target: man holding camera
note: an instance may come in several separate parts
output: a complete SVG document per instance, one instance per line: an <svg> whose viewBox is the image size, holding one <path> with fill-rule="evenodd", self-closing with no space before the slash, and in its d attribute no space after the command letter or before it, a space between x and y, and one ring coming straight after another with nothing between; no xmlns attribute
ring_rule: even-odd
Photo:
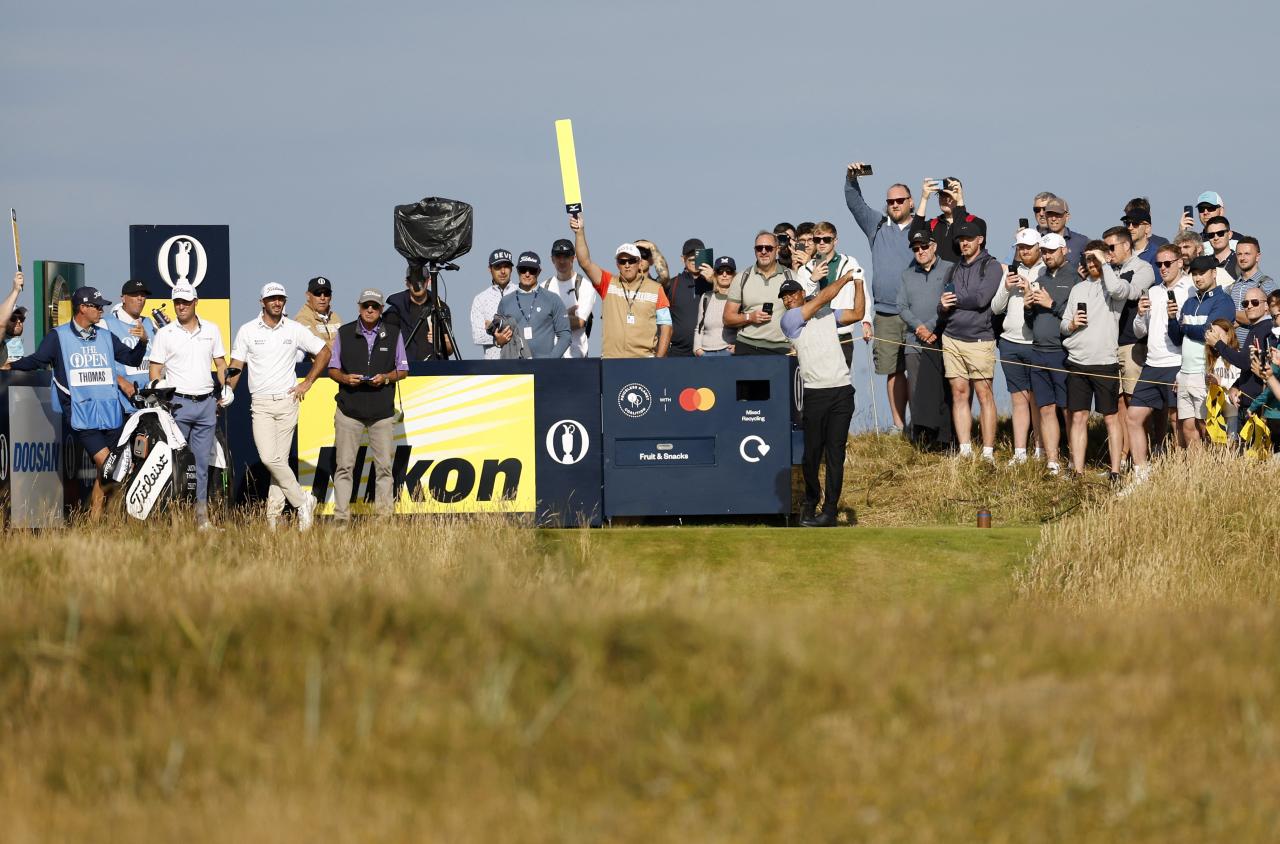
<svg viewBox="0 0 1280 844"><path fill-rule="evenodd" d="M407 355L411 361L446 359L453 354L454 348L449 336L452 330L450 308L443 298L435 297L424 274L426 268L411 263L406 273L406 290L388 296L383 316L385 322L400 329L404 337ZM444 336L438 340L435 336L435 311L432 300L438 301L440 322Z"/></svg>
<svg viewBox="0 0 1280 844"><path fill-rule="evenodd" d="M328 376L338 383L335 416L334 522L349 522L354 464L361 439L367 434L376 473L375 502L379 515L391 515L394 507L393 470L394 442L395 384L408 375L408 359L399 327L386 325L383 319L384 297L380 289L363 290L358 298L359 317L339 327L334 342Z"/></svg>
<svg viewBox="0 0 1280 844"><path fill-rule="evenodd" d="M804 388L802 414L804 430L803 472L805 488L801 525L807 527L830 527L836 525L839 497L842 489L846 446L854 408L854 390L850 382L849 366L841 349L837 331L839 326L851 326L861 321L865 311L865 294L860 272L850 270L828 284L813 298L806 301L803 284L791 278L782 282L778 291L786 310L779 320L779 328L795 349ZM828 307L842 292L850 281L855 281L856 292L850 309L833 309ZM819 483L819 464L825 460L825 493Z"/></svg>
<svg viewBox="0 0 1280 844"><path fill-rule="evenodd" d="M691 238L685 241L682 250L683 267L681 272L671 278L666 286L668 297L670 301L673 326L669 357L693 357L694 348L693 344L698 318L699 302L702 296L711 290L712 286L703 276L696 257L705 250L705 243L699 238Z"/></svg>
<svg viewBox="0 0 1280 844"><path fill-rule="evenodd" d="M959 263L961 258L956 246L953 228L963 222L979 222L981 234L985 240L986 223L969 213L965 205L962 182L954 176L941 179L926 178L923 182L921 201L912 219L910 231L926 229L932 232L938 258L949 263ZM940 214L931 220L926 218L928 201L935 193L939 198Z"/></svg>
<svg viewBox="0 0 1280 844"><path fill-rule="evenodd" d="M592 262L587 242L582 215L570 215L570 227L575 235L577 260L601 298L604 329L602 358L625 358L666 357L672 332L669 303L662 284L641 274L641 253L637 243L623 243L616 250L617 277Z"/></svg>
<svg viewBox="0 0 1280 844"><path fill-rule="evenodd" d="M571 341L568 317L561 298L540 287L538 281L541 268L540 258L535 252L523 252L517 262L518 288L511 294L501 299L494 320L494 338L503 359L561 358Z"/></svg>
<svg viewBox="0 0 1280 844"><path fill-rule="evenodd" d="M495 335L496 328L495 317L502 299L514 290L510 283L513 266L511 252L505 249L496 249L489 256L488 268L491 278L490 285L475 296L471 305L470 322L473 342L482 349L482 357L487 360L496 360L503 356Z"/></svg>

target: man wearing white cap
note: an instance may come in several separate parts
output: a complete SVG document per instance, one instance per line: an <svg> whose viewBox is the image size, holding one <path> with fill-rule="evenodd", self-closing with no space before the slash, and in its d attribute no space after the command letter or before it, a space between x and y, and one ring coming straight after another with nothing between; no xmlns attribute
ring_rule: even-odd
<svg viewBox="0 0 1280 844"><path fill-rule="evenodd" d="M1033 337L1029 318L1027 296L1038 283L1038 279L1045 269L1040 256L1040 236L1034 229L1026 228L1017 233L1015 244L1015 257L992 302L992 312L997 315L1000 332L996 341L1007 390L1011 396L1014 446L1014 454L1010 466L1026 462L1028 441L1038 415L1032 412L1031 368L1034 364L1031 359Z"/></svg>
<svg viewBox="0 0 1280 844"><path fill-rule="evenodd" d="M150 352L149 374L152 381L164 378L168 386L174 388L178 406L173 420L186 439L195 468L196 491L195 514L199 529L211 529L207 508L208 468L213 454L217 406L231 404L232 392L224 386L216 394L211 369L217 369L219 384L225 384L226 359L220 327L197 316L197 292L188 282L180 282L174 285L171 293L176 319L157 331Z"/></svg>
<svg viewBox="0 0 1280 844"><path fill-rule="evenodd" d="M618 273L616 277L592 262L587 243L581 214L570 217L570 228L575 232L575 251L578 262L601 298L604 330L602 349L602 358L625 358L666 357L672 331L669 301L661 284L640 274L640 248L635 243L623 243L615 252Z"/></svg>
<svg viewBox="0 0 1280 844"><path fill-rule="evenodd" d="M1069 263L1069 253L1065 239L1059 233L1051 232L1042 235L1039 246L1044 269L1024 297L1029 304L1027 319L1031 325L1033 339L1030 359L1035 367L1030 372L1032 398L1039 411L1039 433L1046 457L1046 467L1051 475L1060 474L1059 447L1061 432L1058 414L1067 404L1065 363L1066 356L1062 343L1061 321L1070 292L1078 280L1075 267Z"/></svg>
<svg viewBox="0 0 1280 844"><path fill-rule="evenodd" d="M239 328L233 342L231 367L248 370L253 435L260 459L272 477L267 499L267 520L270 527L275 528L286 501L297 510L299 530L307 530L311 527L316 499L301 488L289 464L289 455L298 418L298 405L319 375L326 371L331 355L328 344L305 327L283 315L287 295L284 286L268 282L261 290L262 311L258 317ZM299 349L314 356L310 371L300 383L295 377L295 356ZM241 377L238 371L228 382L233 390Z"/></svg>

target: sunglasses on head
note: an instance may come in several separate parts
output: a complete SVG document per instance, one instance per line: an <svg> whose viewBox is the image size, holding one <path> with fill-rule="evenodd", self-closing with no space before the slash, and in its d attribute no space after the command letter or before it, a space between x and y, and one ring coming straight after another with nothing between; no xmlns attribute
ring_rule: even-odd
<svg viewBox="0 0 1280 844"><path fill-rule="evenodd" d="M631 256L617 256L616 261L619 266L625 266L637 264L639 259Z"/></svg>

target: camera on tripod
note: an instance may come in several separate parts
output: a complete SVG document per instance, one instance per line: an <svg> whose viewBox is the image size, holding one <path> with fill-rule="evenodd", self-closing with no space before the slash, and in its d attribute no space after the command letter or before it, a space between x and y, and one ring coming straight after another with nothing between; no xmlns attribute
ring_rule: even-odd
<svg viewBox="0 0 1280 844"><path fill-rule="evenodd" d="M424 284L430 281L427 306L424 310L434 337L448 336L455 358L460 358L457 343L453 341L452 332L439 307L439 272L460 269L453 261L469 252L472 246L473 222L473 207L467 203L438 197L427 197L415 203L396 206L394 216L394 247L408 262L407 281L418 296ZM414 326L409 337L421 327Z"/></svg>

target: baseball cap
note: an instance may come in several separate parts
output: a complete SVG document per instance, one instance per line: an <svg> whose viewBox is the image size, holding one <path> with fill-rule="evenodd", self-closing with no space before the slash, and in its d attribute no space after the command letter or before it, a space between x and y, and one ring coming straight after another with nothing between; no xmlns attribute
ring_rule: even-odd
<svg viewBox="0 0 1280 844"><path fill-rule="evenodd" d="M1039 244L1042 249L1049 250L1054 250L1061 249L1066 247L1066 242L1061 234L1051 232L1043 235L1039 240Z"/></svg>
<svg viewBox="0 0 1280 844"><path fill-rule="evenodd" d="M121 295L150 295L150 292L145 282L135 279L128 279L122 286L121 291Z"/></svg>
<svg viewBox="0 0 1280 844"><path fill-rule="evenodd" d="M805 288L797 281L793 279L786 279L781 285L779 289L779 297L784 296L795 292L803 293Z"/></svg>
<svg viewBox="0 0 1280 844"><path fill-rule="evenodd" d="M1224 203L1219 193L1212 191L1204 191L1197 199L1196 206L1205 205L1213 207L1221 207Z"/></svg>
<svg viewBox="0 0 1280 844"><path fill-rule="evenodd" d="M361 305L368 302L375 302L380 306L385 305L385 298L383 293L379 289L371 288L367 288L362 291L357 299L356 304Z"/></svg>
<svg viewBox="0 0 1280 844"><path fill-rule="evenodd" d="M1138 223L1142 222L1151 223L1151 216L1149 212L1141 210L1134 210L1127 213L1120 218L1122 223L1134 222Z"/></svg>
<svg viewBox="0 0 1280 844"><path fill-rule="evenodd" d="M170 297L172 300L195 301L199 298L194 286L187 282L179 282L173 286Z"/></svg>
<svg viewBox="0 0 1280 844"><path fill-rule="evenodd" d="M531 251L527 251L520 254L517 264L517 268L530 268L536 270L541 270L541 264L540 258L537 253Z"/></svg>
<svg viewBox="0 0 1280 844"><path fill-rule="evenodd" d="M691 255L699 250L705 249L705 244L701 239L695 238L690 238L684 242L681 253L682 257Z"/></svg>
<svg viewBox="0 0 1280 844"><path fill-rule="evenodd" d="M960 220L951 231L953 240L963 238L971 238L983 235L984 231L977 218Z"/></svg>
<svg viewBox="0 0 1280 844"><path fill-rule="evenodd" d="M924 244L929 243L934 241L933 232L927 229L918 229L912 232L909 239L911 245Z"/></svg>
<svg viewBox="0 0 1280 844"><path fill-rule="evenodd" d="M318 276L309 280L307 288L307 292L314 294L323 293L332 293L332 284L326 277Z"/></svg>
<svg viewBox="0 0 1280 844"><path fill-rule="evenodd" d="M82 304L88 303L99 307L104 308L111 303L103 298L97 288L93 287L80 287L72 293L71 300L73 309L77 308Z"/></svg>
<svg viewBox="0 0 1280 844"><path fill-rule="evenodd" d="M553 244L550 255L555 256L574 256L576 252L574 244L566 239L557 239Z"/></svg>
<svg viewBox="0 0 1280 844"><path fill-rule="evenodd" d="M1023 228L1017 234L1015 243L1020 246L1038 246L1040 243L1040 235L1036 230L1028 228Z"/></svg>
<svg viewBox="0 0 1280 844"><path fill-rule="evenodd" d="M615 257L622 255L626 255L634 257L637 259L641 258L639 249L633 242L627 242L620 245L615 251Z"/></svg>
<svg viewBox="0 0 1280 844"><path fill-rule="evenodd" d="M714 260L713 268L716 272L726 268L733 272L736 272L736 263L732 257L726 256L722 256Z"/></svg>
<svg viewBox="0 0 1280 844"><path fill-rule="evenodd" d="M1069 213L1069 207L1067 202L1063 199L1059 197L1055 197L1046 201L1044 207L1044 212L1051 212L1063 214Z"/></svg>
<svg viewBox="0 0 1280 844"><path fill-rule="evenodd" d="M266 299L271 297L278 296L287 298L287 292L285 288L282 284L272 282L266 284L261 288L260 299ZM175 286L175 294L177 288Z"/></svg>
<svg viewBox="0 0 1280 844"><path fill-rule="evenodd" d="M513 261L510 251L503 249L496 249L489 255L488 265L490 268L503 264L512 265Z"/></svg>
<svg viewBox="0 0 1280 844"><path fill-rule="evenodd" d="M1218 267L1218 263L1214 257L1206 255L1201 255L1192 259L1189 268L1192 273L1200 272L1215 271Z"/></svg>

